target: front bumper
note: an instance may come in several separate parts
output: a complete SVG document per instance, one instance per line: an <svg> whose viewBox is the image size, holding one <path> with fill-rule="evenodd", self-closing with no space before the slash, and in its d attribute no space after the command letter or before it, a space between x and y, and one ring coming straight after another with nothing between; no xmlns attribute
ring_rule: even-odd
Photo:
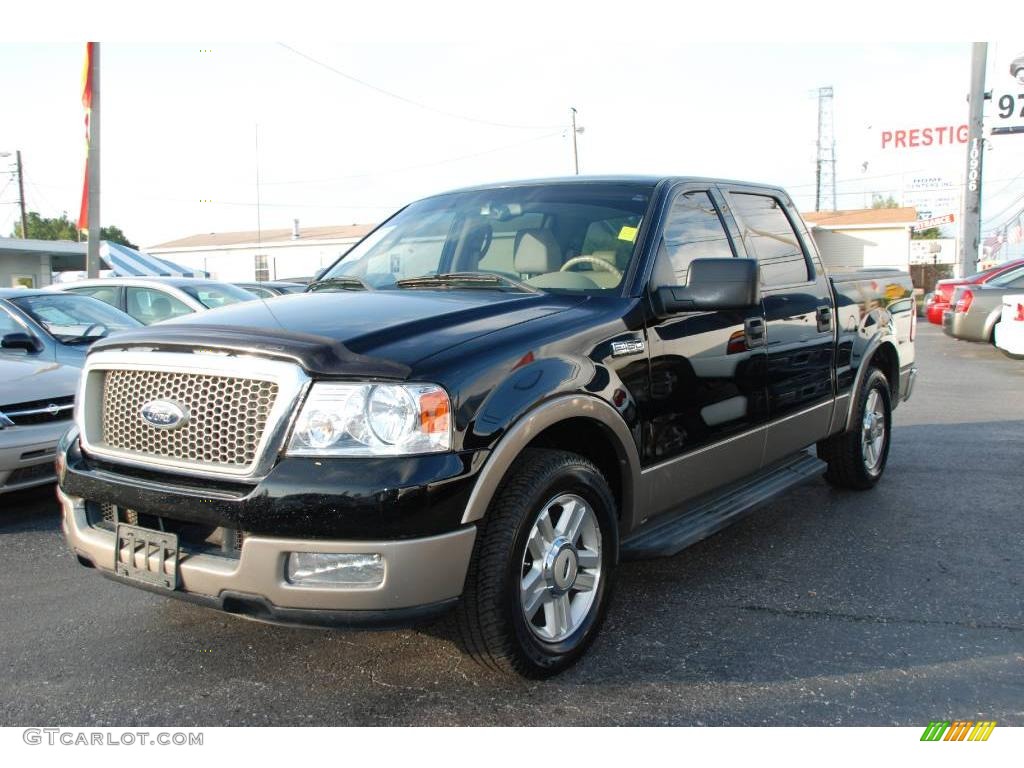
<svg viewBox="0 0 1024 768"><path fill-rule="evenodd" d="M190 553L183 548L178 560L178 589L158 592L257 620L325 626L375 626L403 624L427 618L448 608L461 594L476 534L476 526L467 526L448 533L416 539L371 541L300 539L256 535L245 538L237 559L205 553ZM379 553L385 562L384 581L376 587L351 587L297 586L286 579L286 563L290 552ZM69 544L81 562L116 580L124 580L114 575L115 533L89 523L84 500L57 490L62 509L62 528Z"/></svg>
<svg viewBox="0 0 1024 768"><path fill-rule="evenodd" d="M64 420L32 425L10 427L0 430L0 493L28 488L54 482L55 476L53 465L58 441L71 425L70 421Z"/></svg>

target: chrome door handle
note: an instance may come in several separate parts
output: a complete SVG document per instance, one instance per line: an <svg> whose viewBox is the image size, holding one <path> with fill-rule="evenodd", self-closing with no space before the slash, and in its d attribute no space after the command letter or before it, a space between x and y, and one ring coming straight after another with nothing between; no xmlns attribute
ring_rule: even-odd
<svg viewBox="0 0 1024 768"><path fill-rule="evenodd" d="M819 332L822 332L831 330L832 324L832 308L827 306L822 306L817 308L816 314L817 318L817 328Z"/></svg>
<svg viewBox="0 0 1024 768"><path fill-rule="evenodd" d="M744 328L747 346L748 348L752 348L766 345L765 323L763 319L758 316L753 318L747 318L744 323Z"/></svg>

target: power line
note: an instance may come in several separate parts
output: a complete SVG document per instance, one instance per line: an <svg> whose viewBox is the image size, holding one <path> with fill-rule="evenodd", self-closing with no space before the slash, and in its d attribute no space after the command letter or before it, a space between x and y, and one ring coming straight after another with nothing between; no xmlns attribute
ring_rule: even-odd
<svg viewBox="0 0 1024 768"><path fill-rule="evenodd" d="M419 108L439 114L450 118L498 127L528 130L545 130L560 127L553 125L528 125L514 124L484 119L452 112L431 106L380 87L340 70L284 43L279 41L280 46L302 58L350 81L386 96Z"/></svg>
<svg viewBox="0 0 1024 768"><path fill-rule="evenodd" d="M520 147L561 135L561 130L539 136L520 142L469 154L437 161L396 168L370 173L355 174L337 177L299 180L284 180L268 182L262 182L262 186L325 183L363 178L369 178L425 168L434 167L496 153Z"/></svg>

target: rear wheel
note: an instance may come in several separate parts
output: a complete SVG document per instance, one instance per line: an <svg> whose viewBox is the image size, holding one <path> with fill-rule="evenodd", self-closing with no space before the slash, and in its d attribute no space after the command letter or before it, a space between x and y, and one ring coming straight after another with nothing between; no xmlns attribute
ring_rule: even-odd
<svg viewBox="0 0 1024 768"><path fill-rule="evenodd" d="M834 436L818 443L818 456L829 464L825 477L827 481L837 487L863 490L871 488L878 482L886 466L889 449L891 429L891 395L888 380L880 370L872 367L854 403L853 429Z"/></svg>
<svg viewBox="0 0 1024 768"><path fill-rule="evenodd" d="M497 671L532 677L547 677L563 670L579 659L596 634L606 613L617 551L617 532L614 500L607 483L596 466L582 456L558 450L530 449L520 457L499 490L479 529L464 593L454 617L464 647L480 664Z"/></svg>

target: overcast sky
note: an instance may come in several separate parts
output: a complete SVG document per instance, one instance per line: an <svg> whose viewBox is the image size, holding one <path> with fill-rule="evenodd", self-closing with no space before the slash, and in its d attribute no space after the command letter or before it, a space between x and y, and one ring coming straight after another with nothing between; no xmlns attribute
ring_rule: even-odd
<svg viewBox="0 0 1024 768"><path fill-rule="evenodd" d="M521 39L512 44L362 43L350 40L333 44L288 41L288 47L394 95L383 94L321 66L278 43L149 45L105 43L102 49L102 219L144 247L197 233L257 228L289 227L295 217L305 226L375 222L411 199L465 184L572 173L569 106L579 109L581 173L707 174L787 185L803 209L813 208L818 86L833 86L840 208L863 207L874 193L899 197L910 178L932 175L961 184L964 146L881 149L882 131L961 124L966 118L970 45L683 44L597 41L592 45L561 46ZM84 44L0 44L0 73L18 85L0 102L0 151L23 150L29 207L45 215L78 214L84 149L80 87ZM1024 193L1024 135L1001 138L986 156L987 216ZM0 174L0 234L8 235L17 213L15 185ZM258 166L261 206L256 209Z"/></svg>

